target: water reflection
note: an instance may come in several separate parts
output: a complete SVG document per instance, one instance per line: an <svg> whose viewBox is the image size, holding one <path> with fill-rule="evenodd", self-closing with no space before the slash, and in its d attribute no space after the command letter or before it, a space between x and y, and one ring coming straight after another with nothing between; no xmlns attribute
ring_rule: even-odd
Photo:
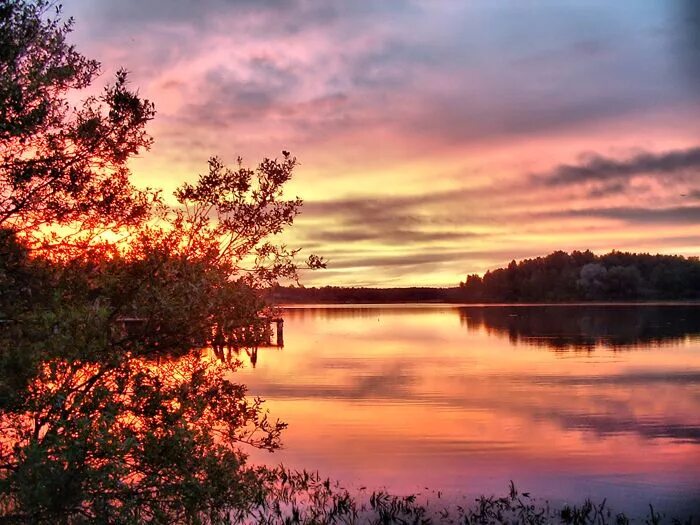
<svg viewBox="0 0 700 525"><path fill-rule="evenodd" d="M588 496L643 510L648 502L674 509L694 505L700 492L700 308L691 306L604 307L600 306L536 307L369 306L325 308L294 308L286 311L286 347L282 350L261 349L256 370L249 367L236 372L253 393L266 398L273 414L289 423L280 460L293 467L316 469L350 483L402 491L420 490L426 486L454 494L502 491L510 479L548 498L572 501Z"/></svg>
<svg viewBox="0 0 700 525"><path fill-rule="evenodd" d="M580 305L564 306L521 306L459 307L460 320L471 330L485 329L489 333L508 336L511 342L542 346L559 351L571 350L590 351L600 346L618 350L628 350L665 344L675 345L690 337L695 338L700 337L700 306L645 305L632 308L628 306Z"/></svg>
<svg viewBox="0 0 700 525"><path fill-rule="evenodd" d="M235 366L238 361L240 361L243 356L246 356L249 363L254 369L257 365L259 346L239 347L226 347L218 346L211 349L215 357L220 361L230 366Z"/></svg>

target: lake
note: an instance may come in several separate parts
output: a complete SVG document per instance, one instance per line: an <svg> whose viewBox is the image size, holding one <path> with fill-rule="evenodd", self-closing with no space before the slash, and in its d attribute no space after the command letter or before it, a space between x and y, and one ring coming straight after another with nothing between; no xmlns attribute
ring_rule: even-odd
<svg viewBox="0 0 700 525"><path fill-rule="evenodd" d="M386 489L399 494L440 490L448 500L484 494L505 495L510 479L520 488L557 504L606 499L615 509L642 515L650 504L674 514L700 510L700 305L451 306L447 305L286 307L285 311L285 348L261 348L252 361L241 351L244 366L233 377L265 400L272 416L290 424L283 436L284 449L274 454L254 452L252 460L320 471L350 488Z"/></svg>

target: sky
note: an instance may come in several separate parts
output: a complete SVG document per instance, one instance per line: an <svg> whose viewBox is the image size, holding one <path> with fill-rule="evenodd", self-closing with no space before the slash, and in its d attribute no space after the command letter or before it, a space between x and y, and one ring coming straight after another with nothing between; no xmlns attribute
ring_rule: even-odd
<svg viewBox="0 0 700 525"><path fill-rule="evenodd" d="M456 285L467 276L556 250L633 251L700 256L700 2L693 0L315 0L64 0L64 12L76 18L72 39L82 53L101 62L104 82L120 67L128 68L133 86L156 104L157 116L148 128L156 143L131 163L136 184L163 188L166 194L206 170L206 160L214 154L233 164L239 155L251 166L288 149L300 162L286 194L304 199L303 211L282 241L327 258L328 269L303 275L303 284L369 286Z"/></svg>

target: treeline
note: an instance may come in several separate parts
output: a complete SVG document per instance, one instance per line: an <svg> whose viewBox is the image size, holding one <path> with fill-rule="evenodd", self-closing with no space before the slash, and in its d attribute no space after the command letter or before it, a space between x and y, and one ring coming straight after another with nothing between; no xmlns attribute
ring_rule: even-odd
<svg viewBox="0 0 700 525"><path fill-rule="evenodd" d="M486 272L485 276L470 275L460 285L460 297L467 302L546 302L611 300L700 300L700 260L696 257L687 258L682 256L640 254L615 251L598 256L589 251L574 251L570 254L562 251L556 251L544 257L511 262L508 267Z"/></svg>
<svg viewBox="0 0 700 525"><path fill-rule="evenodd" d="M615 251L598 256L587 250L569 253L557 251L545 256L519 262L513 261L506 267L486 272L483 276L469 275L458 287L448 288L415 287L397 288L374 288L329 286L321 287L277 287L271 290L272 300L279 304L344 303L354 304L367 303L453 302L478 303L604 301L655 300L700 300L700 261L698 257L640 254Z"/></svg>
<svg viewBox="0 0 700 525"><path fill-rule="evenodd" d="M410 303L414 302L427 303L433 302L437 303L459 301L460 288L438 288L422 287L388 288L344 287L335 286L313 287L292 287L278 286L271 290L271 300L278 304L318 304L341 303L350 304L373 303Z"/></svg>

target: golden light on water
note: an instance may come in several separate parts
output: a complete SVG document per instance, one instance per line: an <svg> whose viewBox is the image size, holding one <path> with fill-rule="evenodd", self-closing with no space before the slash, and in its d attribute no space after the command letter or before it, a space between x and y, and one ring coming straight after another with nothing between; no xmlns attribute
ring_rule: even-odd
<svg viewBox="0 0 700 525"><path fill-rule="evenodd" d="M450 495L502 492L511 478L525 490L537 490L565 501L580 496L609 497L618 504L640 504L644 498L684 498L700 481L691 465L700 464L700 449L692 432L700 423L696 379L700 369L699 341L681 335L645 343L629 334L625 343L601 339L586 347L562 326L559 338L508 327L515 308L480 320L478 307L468 310L444 306L410 307L350 307L286 310L285 349L261 348L254 370L243 353L244 368L232 374L232 379L248 383L251 393L265 397L272 416L288 422L283 450L275 454L253 453L254 460L318 470L355 487L387 487L406 493L427 488ZM623 322L621 332L633 326Z"/></svg>

